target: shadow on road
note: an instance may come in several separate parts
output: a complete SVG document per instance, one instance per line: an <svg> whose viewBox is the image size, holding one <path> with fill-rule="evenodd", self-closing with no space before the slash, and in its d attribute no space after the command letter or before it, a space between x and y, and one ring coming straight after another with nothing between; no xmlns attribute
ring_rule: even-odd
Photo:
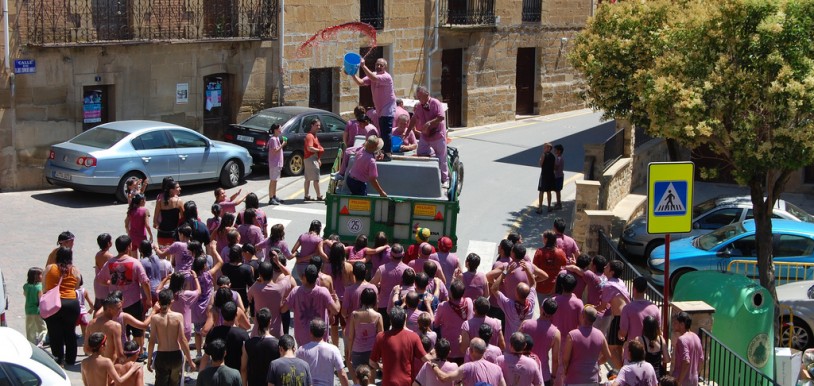
<svg viewBox="0 0 814 386"><path fill-rule="evenodd" d="M615 132L615 121L608 121L586 130L560 139L551 144L563 144L565 162L564 167L564 171L583 172L584 156L583 144L601 144ZM533 167L538 167L540 157L543 151L543 144L511 155L497 160L498 162Z"/></svg>
<svg viewBox="0 0 814 386"><path fill-rule="evenodd" d="M570 229L571 225L574 205L574 201L563 200L563 208L548 213L545 206L541 214L536 214L536 206L527 206L518 211L510 212L505 225L513 232L517 233L522 237L524 245L529 249L543 247L542 233L547 230L553 229L553 223L556 218L563 218ZM533 254L533 249L527 253ZM570 235L570 230L565 232Z"/></svg>

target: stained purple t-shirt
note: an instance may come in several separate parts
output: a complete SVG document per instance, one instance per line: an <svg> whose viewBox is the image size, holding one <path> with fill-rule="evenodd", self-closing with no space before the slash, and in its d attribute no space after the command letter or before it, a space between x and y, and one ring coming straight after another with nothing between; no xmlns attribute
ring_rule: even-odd
<svg viewBox="0 0 814 386"><path fill-rule="evenodd" d="M519 329L520 325L524 320L528 320L532 318L537 297L535 292L531 291L524 301L517 302L507 297L501 292L497 293L498 302L499 306L505 315L505 321L504 338L505 342L509 342L511 334Z"/></svg>
<svg viewBox="0 0 814 386"><path fill-rule="evenodd" d="M329 324L329 312L328 307L333 301L329 292L325 287L317 286L311 289L304 286L298 286L291 291L286 299L286 303L294 314L293 320L294 324L295 339L299 345L304 345L310 341L309 323L316 318L321 318L325 320L326 324Z"/></svg>
<svg viewBox="0 0 814 386"><path fill-rule="evenodd" d="M557 310L552 317L552 323L562 332L568 332L579 327L579 317L584 307L583 302L573 294L567 294L563 293L555 296L554 298L557 304Z"/></svg>
<svg viewBox="0 0 814 386"><path fill-rule="evenodd" d="M392 291L395 286L401 284L403 272L410 267L400 261L396 262L392 260L379 267L378 272L381 278L378 300L378 308L387 308L390 299L387 297Z"/></svg>
<svg viewBox="0 0 814 386"><path fill-rule="evenodd" d="M103 283L110 281L108 288L110 292L117 290L121 290L123 294L123 307L126 308L140 301L142 295L141 284L146 283L149 285L149 279L140 261L125 254L122 258L114 257L107 261L98 274L97 279Z"/></svg>
<svg viewBox="0 0 814 386"><path fill-rule="evenodd" d="M461 326L461 331L467 331L470 340L477 337L481 324L487 324L492 327L492 337L488 343L494 345L499 345L499 336L502 332L502 326L500 320L486 316L474 316L464 321Z"/></svg>
<svg viewBox="0 0 814 386"><path fill-rule="evenodd" d="M529 357L512 353L507 353L497 358L497 364L502 370L507 385L520 386L543 385L543 380L542 375L539 367L536 361Z"/></svg>
<svg viewBox="0 0 814 386"><path fill-rule="evenodd" d="M396 102L396 98L394 90L394 81L389 73L384 72L380 74L374 73L372 78L368 77L363 78L363 83L369 86L372 94L375 109L379 117L393 117L395 113Z"/></svg>
<svg viewBox="0 0 814 386"><path fill-rule="evenodd" d="M549 361L550 352L552 351L552 346L555 335L558 331L556 327L552 324L550 320L539 319L537 320L531 320L524 322L521 326L519 331L530 335L533 339L534 344L531 352L536 355L540 360L543 380L547 381L551 379L551 371ZM553 355L560 355L560 353L553 353Z"/></svg>
<svg viewBox="0 0 814 386"><path fill-rule="evenodd" d="M501 368L497 365L488 361L482 359L472 362L464 363L460 368L460 376L455 380L462 381L464 386L473 386L479 382L485 382L494 385L500 385L500 382L503 377Z"/></svg>
<svg viewBox="0 0 814 386"><path fill-rule="evenodd" d="M467 298L462 298L460 302L451 301L445 301L439 305L433 322L434 327L440 327L440 336L451 342L457 342L461 332L464 321L470 319L473 314L473 304L471 300ZM449 355L450 358L461 358L464 354L460 349L460 345L456 344L451 344L451 349Z"/></svg>
<svg viewBox="0 0 814 386"><path fill-rule="evenodd" d="M359 154L350 171L350 176L358 181L367 182L372 178L378 178L378 171L374 155L368 151L361 151Z"/></svg>
<svg viewBox="0 0 814 386"><path fill-rule="evenodd" d="M188 246L186 242L176 241L168 247L167 251L173 256L175 263L175 270L179 272L190 271L194 260L191 252L188 250Z"/></svg>

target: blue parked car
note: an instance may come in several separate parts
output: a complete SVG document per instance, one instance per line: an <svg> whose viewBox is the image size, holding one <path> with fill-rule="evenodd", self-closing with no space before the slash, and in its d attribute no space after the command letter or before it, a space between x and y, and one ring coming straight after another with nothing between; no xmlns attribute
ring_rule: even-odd
<svg viewBox="0 0 814 386"><path fill-rule="evenodd" d="M754 219L725 226L701 236L682 239L670 243L670 285L673 290L680 277L685 273L698 270L711 270L726 271L731 260L744 260L757 261L757 251ZM814 263L814 224L790 220L772 219L773 243L773 261L780 262ZM665 249L663 245L653 250L648 262L653 282L658 285L663 285ZM800 270L798 280L807 279L810 273ZM758 274L753 267L746 273L756 278Z"/></svg>
<svg viewBox="0 0 814 386"><path fill-rule="evenodd" d="M125 183L131 177L148 178L152 189L159 189L163 178L170 176L184 184L215 182L219 181L224 187L230 188L239 184L252 171L252 157L245 148L224 142L211 140L197 132L177 125L154 121L133 120L106 123L86 131L70 140L51 147L44 171L46 180L51 184L83 191L114 194L119 202L126 202Z"/></svg>

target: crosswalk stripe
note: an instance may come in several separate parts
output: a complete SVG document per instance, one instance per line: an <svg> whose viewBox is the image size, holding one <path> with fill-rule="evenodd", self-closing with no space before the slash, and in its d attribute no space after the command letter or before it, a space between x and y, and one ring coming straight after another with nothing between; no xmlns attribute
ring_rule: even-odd
<svg viewBox="0 0 814 386"><path fill-rule="evenodd" d="M321 209L304 208L300 207L285 205L279 205L274 207L271 209L265 209L271 213L279 211L286 212L304 213L308 214L325 215L327 210L323 208Z"/></svg>
<svg viewBox="0 0 814 386"><path fill-rule="evenodd" d="M496 257L497 243L477 240L469 240L468 242L466 254L459 257L462 262L465 261L466 256L471 253L475 253L480 256L480 264L478 268L478 272L486 273L490 271Z"/></svg>
<svg viewBox="0 0 814 386"><path fill-rule="evenodd" d="M285 228L289 227L287 226L293 221L288 219L274 218L267 218L267 223L270 230L270 227L277 224L282 224Z"/></svg>

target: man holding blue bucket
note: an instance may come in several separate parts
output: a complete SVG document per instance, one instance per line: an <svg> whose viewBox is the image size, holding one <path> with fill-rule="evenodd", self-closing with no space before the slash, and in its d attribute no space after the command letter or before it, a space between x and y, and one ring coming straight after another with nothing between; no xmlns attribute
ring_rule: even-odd
<svg viewBox="0 0 814 386"><path fill-rule="evenodd" d="M391 136L396 104L396 97L394 91L394 85L392 77L387 71L387 61L381 58L376 61L375 68L375 73L368 69L364 63L361 64L361 68L366 76L362 79L356 74L352 74L353 80L360 86L370 86L375 109L378 115L378 125L383 143L384 157L382 161L390 161L392 149Z"/></svg>

